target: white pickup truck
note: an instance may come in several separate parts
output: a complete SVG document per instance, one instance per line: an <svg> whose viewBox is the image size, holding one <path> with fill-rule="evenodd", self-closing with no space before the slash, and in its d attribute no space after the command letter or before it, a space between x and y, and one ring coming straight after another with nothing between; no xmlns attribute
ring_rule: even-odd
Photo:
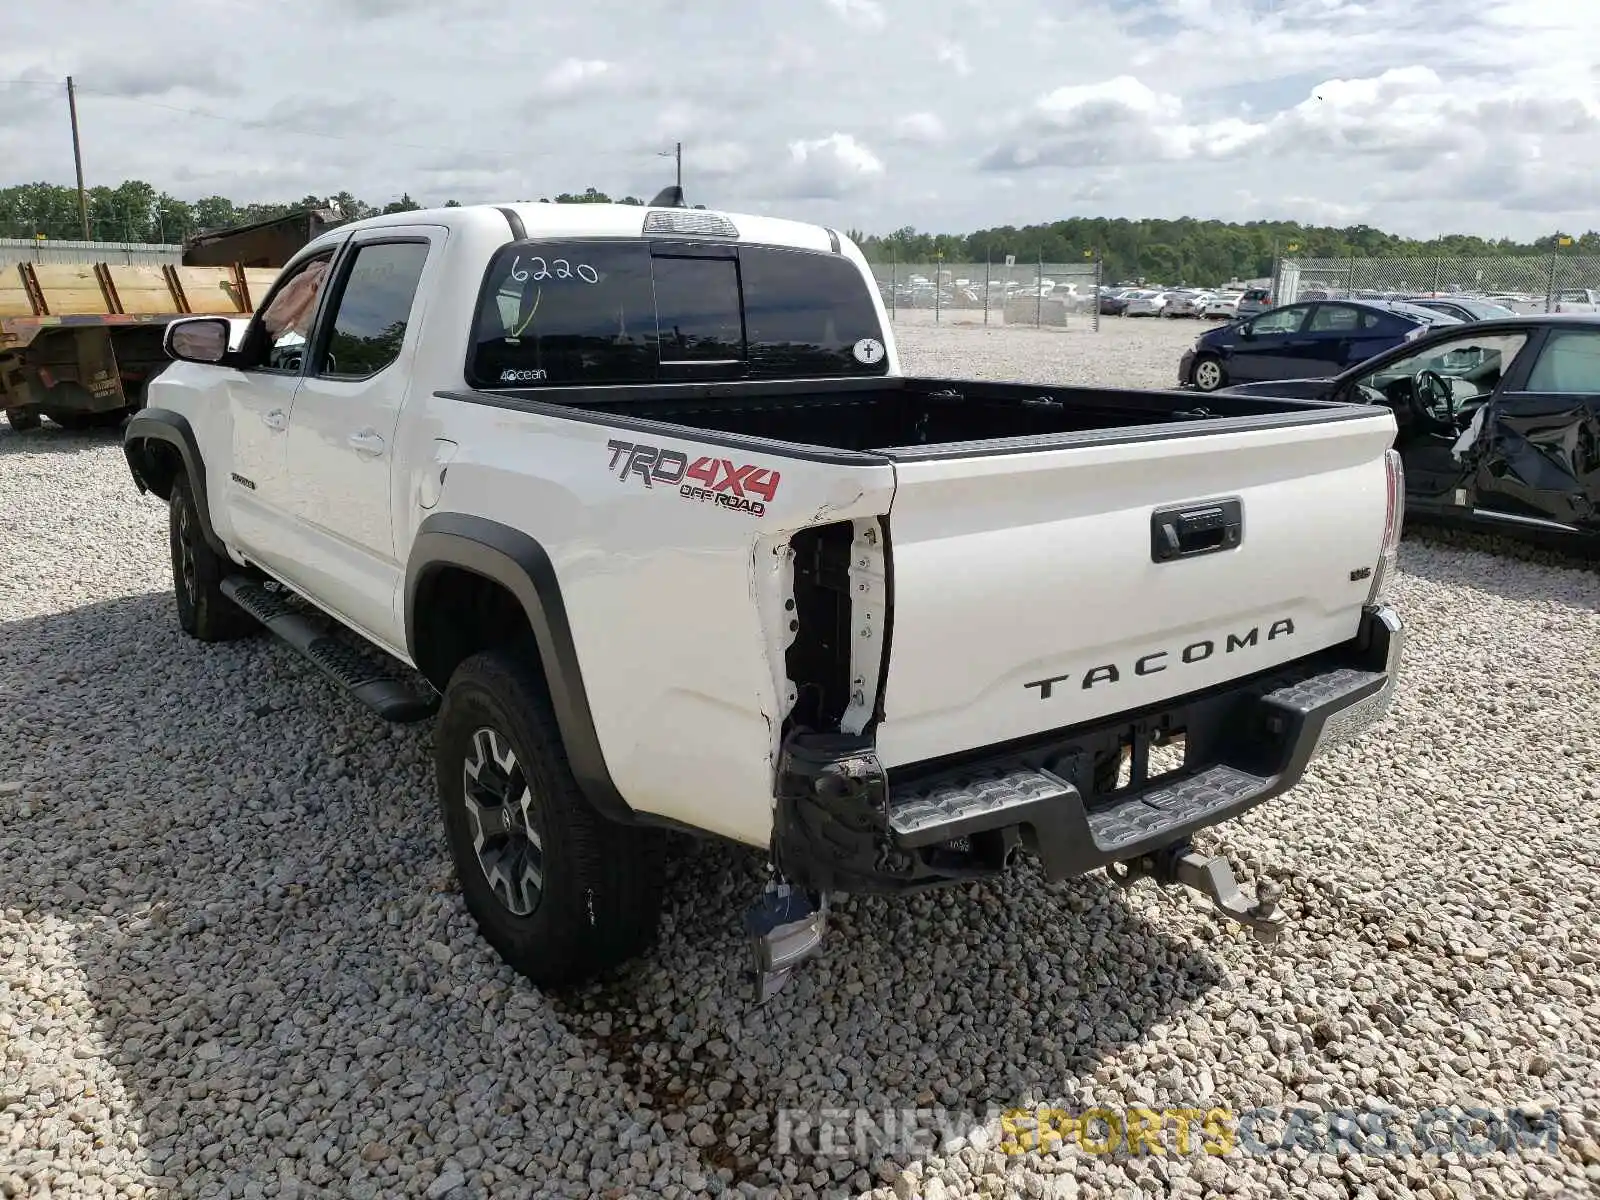
<svg viewBox="0 0 1600 1200"><path fill-rule="evenodd" d="M1580 313L1589 314L1600 312L1600 292L1592 289L1570 289L1559 292L1556 296L1552 311L1556 313Z"/></svg>
<svg viewBox="0 0 1600 1200"><path fill-rule="evenodd" d="M135 482L168 503L178 622L207 642L266 627L385 719L436 720L434 742L444 827L468 908L501 956L540 985L580 981L645 949L657 924L665 828L720 835L770 853L773 880L746 916L766 996L818 945L831 895L912 890L998 873L1027 851L1053 879L1105 867L1124 885L1146 876L1203 889L1222 911L1270 938L1282 922L1269 894L1247 902L1222 860L1199 857L1187 839L1293 786L1314 754L1381 716L1395 687L1402 627L1386 601L1401 524L1402 479L1388 410L1323 402L904 377L872 275L852 241L825 227L682 207L680 194L646 206L526 204L407 212L337 227L297 253L233 344L226 319L195 317L169 327L169 365L124 433Z"/></svg>

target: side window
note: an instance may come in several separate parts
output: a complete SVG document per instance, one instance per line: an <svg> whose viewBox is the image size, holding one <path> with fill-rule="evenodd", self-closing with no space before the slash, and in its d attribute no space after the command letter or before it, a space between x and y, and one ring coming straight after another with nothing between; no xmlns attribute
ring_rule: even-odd
<svg viewBox="0 0 1600 1200"><path fill-rule="evenodd" d="M379 373L398 358L429 247L425 242L365 244L359 247L342 281L333 309L319 376L332 379L363 379Z"/></svg>
<svg viewBox="0 0 1600 1200"><path fill-rule="evenodd" d="M511 246L501 251L489 269L467 372L473 384L485 387L610 384L653 381L656 377L656 323L649 249L644 243L572 243Z"/></svg>
<svg viewBox="0 0 1600 1200"><path fill-rule="evenodd" d="M1363 313L1355 308L1344 305L1323 303L1319 305L1314 312L1308 326L1308 332L1331 333L1355 331L1360 325Z"/></svg>
<svg viewBox="0 0 1600 1200"><path fill-rule="evenodd" d="M1256 336L1297 332L1306 314L1306 309L1302 307L1292 307L1270 311L1255 319L1249 327Z"/></svg>
<svg viewBox="0 0 1600 1200"><path fill-rule="evenodd" d="M666 365L689 363L738 361L744 359L744 336L737 263L733 258L672 257L656 256L652 263L661 364Z"/></svg>
<svg viewBox="0 0 1600 1200"><path fill-rule="evenodd" d="M247 343L241 348L243 364L251 368L297 373L301 369L317 304L325 284L334 252L330 249L326 254L310 259L282 278L264 305L256 322L247 334Z"/></svg>
<svg viewBox="0 0 1600 1200"><path fill-rule="evenodd" d="M1530 373L1525 391L1538 393L1600 395L1600 333L1567 330L1550 332Z"/></svg>

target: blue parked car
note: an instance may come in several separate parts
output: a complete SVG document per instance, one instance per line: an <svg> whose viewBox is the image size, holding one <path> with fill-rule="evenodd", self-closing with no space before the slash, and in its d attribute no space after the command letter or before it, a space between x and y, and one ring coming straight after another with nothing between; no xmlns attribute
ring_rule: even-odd
<svg viewBox="0 0 1600 1200"><path fill-rule="evenodd" d="M1337 375L1343 370L1440 326L1461 323L1458 319L1445 313L1400 302L1379 301L1320 300L1282 306L1203 333L1179 363L1179 384L1210 392L1231 384Z"/></svg>

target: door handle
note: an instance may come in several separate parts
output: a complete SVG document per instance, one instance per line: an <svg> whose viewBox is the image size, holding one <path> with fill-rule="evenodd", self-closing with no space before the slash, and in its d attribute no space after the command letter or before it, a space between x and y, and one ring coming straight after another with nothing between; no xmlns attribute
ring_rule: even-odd
<svg viewBox="0 0 1600 1200"><path fill-rule="evenodd" d="M365 429L352 434L347 439L347 444L359 453L367 455L377 455L383 453L385 446L384 439L371 429Z"/></svg>
<svg viewBox="0 0 1600 1200"><path fill-rule="evenodd" d="M1151 557L1154 562L1164 562L1234 549L1242 543L1243 522L1242 505L1237 498L1227 498L1195 505L1170 507L1154 510L1151 520Z"/></svg>
<svg viewBox="0 0 1600 1200"><path fill-rule="evenodd" d="M268 429L277 432L282 431L288 426L288 418L286 412L281 409L274 409L262 414L261 419Z"/></svg>

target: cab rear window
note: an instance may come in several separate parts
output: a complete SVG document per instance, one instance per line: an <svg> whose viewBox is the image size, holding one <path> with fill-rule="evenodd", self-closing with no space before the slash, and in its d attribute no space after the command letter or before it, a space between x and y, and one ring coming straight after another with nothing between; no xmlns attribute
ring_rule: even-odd
<svg viewBox="0 0 1600 1200"><path fill-rule="evenodd" d="M770 247L601 240L515 243L502 249L489 266L466 367L469 383L484 387L534 387L734 379L883 374L887 367L874 299L855 264L841 255Z"/></svg>

